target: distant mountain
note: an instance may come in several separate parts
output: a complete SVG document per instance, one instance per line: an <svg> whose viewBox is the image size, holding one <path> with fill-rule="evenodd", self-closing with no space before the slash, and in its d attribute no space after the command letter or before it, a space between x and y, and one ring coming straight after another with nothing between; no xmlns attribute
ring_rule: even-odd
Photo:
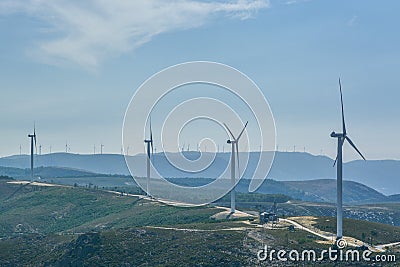
<svg viewBox="0 0 400 267"><path fill-rule="evenodd" d="M126 166L124 157L120 155L110 154L104 154L88 155L65 153L51 153L53 154L35 155L35 166L52 167L61 167L106 174L129 174L128 168ZM12 167L25 169L26 168L30 168L30 156L28 155L14 156L0 158L0 166Z"/></svg>
<svg viewBox="0 0 400 267"><path fill-rule="evenodd" d="M285 195L293 199L311 202L321 202L336 203L336 179L322 179L299 181L278 181L271 179L266 179L256 192L262 194L278 194ZM101 187L128 187L132 188L137 186L133 179L128 176L112 176L62 167L39 167L34 170L36 180L39 176L44 181L50 181L55 183L72 185L77 184L83 186L91 184ZM400 194L396 195L387 196L363 184L352 181L343 181L343 203L350 204L382 203L395 202L400 202ZM30 179L30 169L22 169L11 167L0 167L0 177L12 177L16 179ZM212 182L215 179L207 178L168 178L169 181L179 185L193 187L201 186ZM249 179L242 179L236 187L238 192L247 193L250 181Z"/></svg>
<svg viewBox="0 0 400 267"><path fill-rule="evenodd" d="M392 195L388 196L388 199L392 202L400 202L400 194L394 194L396 195Z"/></svg>
<svg viewBox="0 0 400 267"><path fill-rule="evenodd" d="M294 152L276 152L274 162L268 177L280 181L299 181L321 179L331 179L336 177L336 169L332 167L333 160L325 156L316 156L308 153ZM344 179L361 183L386 195L400 194L400 161L390 160L374 160L362 161L356 160L344 164ZM47 167L53 166L78 169L97 173L130 175L123 155L107 154L85 155L65 153L54 153L43 155L37 155L35 165ZM181 171L170 163L167 158L183 166L191 165L182 161L181 153L156 153L153 158L153 162L160 174L166 177L185 178L214 178L224 173L229 165L230 153L218 153L211 165L200 172L189 172ZM0 166L23 168L29 168L30 157L27 155L0 158ZM142 154L126 157L135 167L133 171L134 176L146 176L146 156ZM258 152L251 152L244 178L251 177L256 167ZM182 153L187 159L194 160L200 156L199 152L191 151ZM212 158L212 153L205 153L205 157Z"/></svg>

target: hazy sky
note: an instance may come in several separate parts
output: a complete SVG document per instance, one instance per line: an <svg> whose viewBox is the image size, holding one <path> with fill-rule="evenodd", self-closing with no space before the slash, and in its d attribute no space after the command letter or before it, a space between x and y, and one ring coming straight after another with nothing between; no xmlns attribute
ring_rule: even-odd
<svg viewBox="0 0 400 267"><path fill-rule="evenodd" d="M166 67L179 63L196 60L216 61L233 66L252 78L262 90L269 102L275 118L279 150L306 150L315 154L322 152L332 157L336 148L335 140L329 137L331 130L340 130L338 76L342 78L348 133L368 159L400 159L400 152L398 139L400 107L400 68L399 1L364 1L281 0L261 1L233 0L229 1L159 0L133 1L67 1L1 0L0 5L0 86L1 90L0 105L0 156L18 154L21 144L23 153L28 153L29 140L27 136L36 120L38 139L44 153L48 153L50 145L53 152L64 151L66 140L74 153L92 153L95 144L98 152L103 142L105 153L120 153L122 122L128 104L137 87L155 73ZM345 150L345 160L358 158L347 146ZM131 153L142 152L144 147L131 148Z"/></svg>

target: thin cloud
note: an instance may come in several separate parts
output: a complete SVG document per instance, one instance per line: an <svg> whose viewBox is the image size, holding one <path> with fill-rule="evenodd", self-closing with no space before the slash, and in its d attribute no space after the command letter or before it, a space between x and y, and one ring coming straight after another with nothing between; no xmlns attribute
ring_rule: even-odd
<svg viewBox="0 0 400 267"><path fill-rule="evenodd" d="M297 4L299 3L312 1L310 0L283 0L283 3L287 5Z"/></svg>
<svg viewBox="0 0 400 267"><path fill-rule="evenodd" d="M350 26L354 26L358 18L359 17L355 15L348 21L348 25Z"/></svg>
<svg viewBox="0 0 400 267"><path fill-rule="evenodd" d="M131 51L149 41L155 36L163 33L200 27L212 19L223 16L238 19L247 19L252 17L258 10L269 7L269 0L206 1L188 0L175 0L171 1L157 0L135 1L118 0L110 1L105 0L79 1L55 0L43 0L17 1L0 2L0 16L15 13L22 13L38 18L49 26L44 33L45 40L38 40L34 54L42 60L57 64L61 62L71 62L89 68L94 68L107 58Z"/></svg>

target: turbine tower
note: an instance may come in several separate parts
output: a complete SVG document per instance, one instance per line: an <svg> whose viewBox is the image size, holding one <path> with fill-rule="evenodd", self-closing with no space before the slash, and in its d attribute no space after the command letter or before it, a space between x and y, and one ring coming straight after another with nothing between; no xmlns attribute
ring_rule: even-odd
<svg viewBox="0 0 400 267"><path fill-rule="evenodd" d="M342 192L342 181L343 159L342 154L343 156L342 150L344 142L348 141L350 145L354 148L361 157L365 160L365 158L352 141L347 135L344 114L343 99L342 95L341 82L339 77L339 85L341 102L342 122L342 133L332 132L330 136L338 139L337 156L334 163L334 167L336 163L337 169L337 240L342 238L343 235L342 230L343 213Z"/></svg>
<svg viewBox="0 0 400 267"><path fill-rule="evenodd" d="M28 134L28 136L31 140L31 181L35 180L34 179L34 171L33 169L34 165L34 144L36 150L36 144L37 142L35 130L35 123L34 126L34 130L33 134Z"/></svg>
<svg viewBox="0 0 400 267"><path fill-rule="evenodd" d="M231 144L232 151L231 152L231 187L232 185L231 194L231 214L235 213L235 162L235 150L236 148L236 153L238 165L238 175L240 179L239 159L239 155L238 142L244 131L247 126L248 122L247 121L237 138L235 138L232 132L224 122L224 125L226 129L227 129L233 140L228 139L226 143Z"/></svg>
<svg viewBox="0 0 400 267"><path fill-rule="evenodd" d="M146 144L147 148L146 153L147 151L147 167L146 184L146 192L147 196L150 196L149 192L149 188L150 170L150 166L151 156L154 152L153 144L153 140L151 124L151 118L149 127L150 133L150 137L149 139L145 139L144 142Z"/></svg>

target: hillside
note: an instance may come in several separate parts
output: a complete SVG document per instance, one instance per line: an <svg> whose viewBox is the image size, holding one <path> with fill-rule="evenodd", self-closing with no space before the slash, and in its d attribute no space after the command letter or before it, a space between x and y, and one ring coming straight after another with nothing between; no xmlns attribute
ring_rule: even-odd
<svg viewBox="0 0 400 267"><path fill-rule="evenodd" d="M95 173L87 171L63 167L38 167L34 169L34 175L35 179L41 178L39 179L70 177L78 177L91 176L95 175ZM4 167L0 166L0 175L10 176L16 179L30 179L31 175L31 169L23 169L12 167Z"/></svg>
<svg viewBox="0 0 400 267"><path fill-rule="evenodd" d="M1 198L0 205L0 266L29 266L33 265L48 266L83 265L88 266L146 266L150 265L183 266L191 265L195 262L205 266L227 265L232 266L253 266L258 264L256 254L263 244L275 249L326 249L330 246L318 237L299 229L291 231L285 223L273 230L257 227L256 223L247 222L247 218L232 220L216 220L211 217L224 209L212 207L181 208L166 206L158 202L99 190L70 187L46 187L34 185L21 186L0 181ZM355 225L367 233L381 228L385 230L374 239L378 244L398 239L399 228L386 225L366 223L362 221L350 221L352 226ZM253 201L268 201L278 196L266 198L254 196ZM325 219L318 222L317 228L331 227L325 224ZM331 266L330 262L324 260L319 262L319 266ZM267 263L276 266L285 266L277 260ZM388 236L384 233L398 233ZM366 241L370 235L365 235Z"/></svg>
<svg viewBox="0 0 400 267"><path fill-rule="evenodd" d="M275 159L272 168L268 177L278 181L299 181L319 179L331 179L336 177L336 170L332 166L333 160L324 156L315 156L308 153L294 152L276 152ZM378 160L358 161L345 162L344 167L344 179L361 183L378 191L386 195L400 194L400 161L388 160ZM52 153L54 154L36 155L36 166L53 166L83 170L96 173L129 175L129 173L123 155L106 154L84 155L65 153ZM197 172L193 173L180 171L169 163L163 153L155 153L153 161L157 169L164 177L185 178L183 177L196 178L215 178L222 174L229 163L230 153L218 153L212 165L201 172ZM29 168L29 156L27 155L0 158L0 166L22 168ZM140 154L127 157L136 167L134 171L134 176L145 176L145 165L144 163L146 159L144 154ZM256 165L257 153L253 151L250 155L248 167L244 173L244 177L251 177ZM196 151L183 152L185 157L192 160L198 158L200 154ZM177 162L181 162L179 153L168 153L168 157ZM205 157L211 157L211 153L205 153Z"/></svg>
<svg viewBox="0 0 400 267"><path fill-rule="evenodd" d="M323 179L300 181L278 181L267 178L256 192L262 194L280 194L288 196L293 199L314 202L321 202L336 203L336 180L332 179ZM351 181L343 181L343 201L347 204L380 203L396 201L394 197L390 198L365 185ZM186 186L200 186L211 182L213 179L191 178L174 178L168 180L176 184ZM242 179L236 187L237 191L243 193L248 193L249 179Z"/></svg>
<svg viewBox="0 0 400 267"><path fill-rule="evenodd" d="M396 195L392 195L388 196L388 199L391 201L396 202L400 202L400 194L394 194Z"/></svg>
<svg viewBox="0 0 400 267"><path fill-rule="evenodd" d="M296 181L288 181L282 182L286 185L297 189L302 191L306 195L312 195L316 196L323 202L327 202L336 203L336 185L337 181L333 179L318 179L320 180ZM359 183L351 181L343 181L343 201L346 203L372 203L389 202L391 199L375 190L369 187Z"/></svg>
<svg viewBox="0 0 400 267"><path fill-rule="evenodd" d="M2 191L0 210L0 237L16 235L20 233L30 233L45 234L59 232L82 232L105 229L150 225L173 224L177 221L188 223L209 221L209 217L220 211L215 208L181 208L163 205L157 202L148 202L137 197L121 197L120 194L115 194L99 190L68 187L46 187L11 185L0 182L0 187ZM136 219L131 220L132 216Z"/></svg>

